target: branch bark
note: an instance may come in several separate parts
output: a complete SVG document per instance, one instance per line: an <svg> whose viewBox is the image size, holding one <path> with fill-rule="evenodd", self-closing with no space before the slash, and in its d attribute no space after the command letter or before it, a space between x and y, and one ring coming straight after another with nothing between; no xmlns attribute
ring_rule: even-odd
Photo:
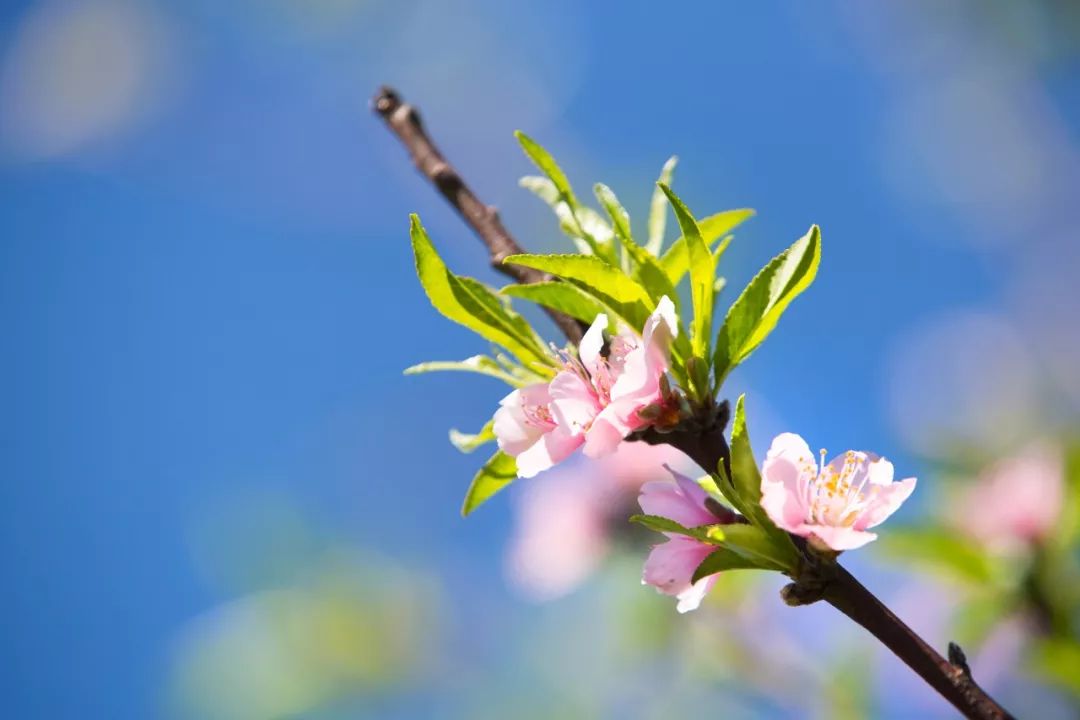
<svg viewBox="0 0 1080 720"><path fill-rule="evenodd" d="M795 538L807 558L808 577L796 579L785 597L793 604L804 604L823 599L872 634L966 717L976 720L1010 720L1012 716L975 683L961 651L954 645L950 647L951 662L940 655L845 569L837 563L822 564L809 555L801 538ZM523 250L502 224L495 210L479 200L456 171L443 157L427 135L414 108L403 102L394 90L383 86L372 101L373 108L408 149L416 166L435 186L487 246L494 268L523 284L551 279L547 275L531 269L502 265L502 259ZM704 427L680 429L662 434L651 429L635 438L651 444L667 444L682 451L704 469L711 470L722 461L730 474L730 450L724 434L726 417L721 415ZM577 345L583 334L582 324L558 312L548 312L569 341Z"/></svg>
<svg viewBox="0 0 1080 720"><path fill-rule="evenodd" d="M519 283L527 284L554 279L549 275L531 268L504 264L506 257L525 252L502 223L495 208L482 202L465 182L455 168L443 156L427 133L415 108L402 100L399 94L391 88L382 86L371 101L372 107L407 149L416 168L430 181L475 233L488 249L493 268ZM585 330L578 321L560 312L543 308L571 343L578 344Z"/></svg>

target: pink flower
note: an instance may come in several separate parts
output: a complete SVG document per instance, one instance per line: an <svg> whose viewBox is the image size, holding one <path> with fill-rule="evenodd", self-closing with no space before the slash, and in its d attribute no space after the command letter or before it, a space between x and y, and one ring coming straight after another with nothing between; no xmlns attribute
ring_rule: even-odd
<svg viewBox="0 0 1080 720"><path fill-rule="evenodd" d="M773 522L780 528L836 551L855 549L875 539L877 534L866 531L887 519L915 489L915 477L893 483L894 466L885 459L863 452L849 451L825 465L822 450L822 466L818 466L806 442L799 435L784 433L774 439L762 468L761 505Z"/></svg>
<svg viewBox="0 0 1080 720"><path fill-rule="evenodd" d="M603 406L586 435L584 453L592 457L599 457L612 451L626 436L648 424L638 413L646 407L665 403L660 381L668 370L668 354L671 341L678 335L678 324L673 303L664 295L648 319L640 339L635 333L623 332L612 339L609 354L603 362L597 362L592 381Z"/></svg>
<svg viewBox="0 0 1080 720"><path fill-rule="evenodd" d="M504 398L494 416L493 429L499 448L508 455L515 457L519 476L529 478L553 466L567 457L585 441L581 431L575 433L569 424L556 424L552 414L549 386L545 383L538 383L515 390Z"/></svg>
<svg viewBox="0 0 1080 720"><path fill-rule="evenodd" d="M696 609L716 580L715 574L693 583L692 576L698 567L716 548L693 538L673 533L664 533L669 539L665 542L654 546L645 562L642 583L654 586L661 593L674 596L678 599L677 609L680 614ZM675 484L654 481L644 484L638 501L644 513L668 518L687 528L732 521L736 518L732 512L720 518L708 508L708 494L691 479L668 468L674 477Z"/></svg>
<svg viewBox="0 0 1080 720"><path fill-rule="evenodd" d="M609 320L605 314L599 314L579 345L579 365L570 364L551 383L552 410L558 424L568 424L585 435L584 454L595 458L611 453L626 436L649 423L638 414L643 408L665 403L660 379L667 373L669 345L679 330L673 303L665 295L647 320L642 337L624 328L605 345L603 333Z"/></svg>
<svg viewBox="0 0 1080 720"><path fill-rule="evenodd" d="M600 457L613 451L626 436L649 423L639 415L644 408L663 406L671 401L663 396L662 379L667 371L669 345L679 330L673 303L664 296L646 323L642 337L624 328L605 345L604 333L608 324L607 315L599 314L579 345L577 358L568 358L564 367L549 384L537 384L515 391L502 400L493 427L501 450L517 459L520 477L531 477L563 460L584 443L586 456Z"/></svg>
<svg viewBox="0 0 1080 720"><path fill-rule="evenodd" d="M982 473L976 483L962 493L956 506L955 521L959 527L984 544L999 549L1008 549L1012 544L1037 542L1046 538L1056 525L1063 500L1064 462L1060 449L1044 444L1034 444L1016 456L1001 460Z"/></svg>

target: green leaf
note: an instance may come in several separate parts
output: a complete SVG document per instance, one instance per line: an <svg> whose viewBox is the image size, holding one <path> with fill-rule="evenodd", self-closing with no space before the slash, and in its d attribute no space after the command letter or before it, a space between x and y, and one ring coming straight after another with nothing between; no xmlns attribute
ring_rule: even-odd
<svg viewBox="0 0 1080 720"><path fill-rule="evenodd" d="M715 544L723 541L727 526L717 524L690 528L686 527L671 519L661 516L639 514L629 517L630 521L640 524L654 531L664 533L673 533L690 537L706 543Z"/></svg>
<svg viewBox="0 0 1080 720"><path fill-rule="evenodd" d="M696 484L712 498L719 501L721 498L725 498L718 485L715 478L711 474L707 474L700 477L695 480Z"/></svg>
<svg viewBox="0 0 1080 720"><path fill-rule="evenodd" d="M553 367L556 362L532 331L525 332L524 320L501 304L495 295L471 278L461 278L450 271L439 256L416 214L411 216L411 235L418 277L432 305L447 318L472 330L486 339L501 346L526 364Z"/></svg>
<svg viewBox="0 0 1080 720"><path fill-rule="evenodd" d="M713 360L716 386L720 385L729 372L748 357L774 329L779 318L792 300L809 287L815 277L820 261L820 230L815 224L807 234L771 261L751 282L731 307L718 336L716 350Z"/></svg>
<svg viewBox="0 0 1080 720"><path fill-rule="evenodd" d="M745 506L753 508L760 506L761 492L761 479L757 464L753 456L746 424L745 411L745 394L737 399L732 428L731 447L731 460L732 482L739 501Z"/></svg>
<svg viewBox="0 0 1080 720"><path fill-rule="evenodd" d="M737 401L732 426L731 449L731 471L733 476L729 482L736 498L730 498L737 508L756 526L765 530L776 545L783 548L782 553L795 553L795 547L788 534L775 526L760 505L761 495L761 479L757 464L753 456L745 416L745 395L740 395Z"/></svg>
<svg viewBox="0 0 1080 720"><path fill-rule="evenodd" d="M578 237L587 245L593 254L613 261L612 247L599 240L589 226L590 222L600 218L596 212L582 206L577 199L565 174L550 154L541 146L523 132L516 130L515 135L526 155L551 182L560 200L566 204L574 233ZM595 217L586 218L590 214Z"/></svg>
<svg viewBox="0 0 1080 720"><path fill-rule="evenodd" d="M573 241L579 252L586 254L593 254L593 248L584 240L578 227L577 222L568 205L561 197L554 184L548 178L540 176L526 176L519 179L519 185L532 192L549 206L555 214L561 231Z"/></svg>
<svg viewBox="0 0 1080 720"><path fill-rule="evenodd" d="M634 266L633 276L649 294L654 303L666 295L675 304L677 313L681 314L679 308L680 300L666 273L660 266L654 256L636 243L631 234L629 216L611 189L599 182L594 189L597 198L612 220L616 236L633 262Z"/></svg>
<svg viewBox="0 0 1080 720"><path fill-rule="evenodd" d="M457 280L477 301L481 302L492 316L500 318L505 324L509 325L516 337L524 339L529 345L541 348L545 347L544 341L524 318L512 310L508 298L499 294L495 290L471 277L463 276L457 276Z"/></svg>
<svg viewBox="0 0 1080 720"><path fill-rule="evenodd" d="M691 534L689 529L675 521L662 516L640 514L636 514L629 517L630 522L634 522L642 525L656 532L670 532L685 535Z"/></svg>
<svg viewBox="0 0 1080 720"><path fill-rule="evenodd" d="M756 569L761 567L752 560L726 547L720 546L704 559L695 571L692 577L692 584L704 578L725 570L744 569Z"/></svg>
<svg viewBox="0 0 1080 720"><path fill-rule="evenodd" d="M595 183L594 188L594 194L611 218L615 235L626 243L634 244L631 231L629 214L618 200L614 192L607 186L602 183Z"/></svg>
<svg viewBox="0 0 1080 720"><path fill-rule="evenodd" d="M515 387L521 387L542 380L541 376L528 377L531 373L522 377L518 377L509 372L489 357L482 355L476 355L461 361L434 361L417 364L405 369L403 374L410 375L441 371L457 371L472 372L485 375L499 379Z"/></svg>
<svg viewBox="0 0 1080 720"><path fill-rule="evenodd" d="M527 284L511 284L499 290L502 294L518 297L561 312L587 324L593 323L599 313L609 313L609 320L613 320L618 315L598 299L576 285L564 281L554 280Z"/></svg>
<svg viewBox="0 0 1080 720"><path fill-rule="evenodd" d="M944 576L982 586L994 583L999 573L992 558L985 553L977 542L960 534L937 527L894 527L881 535L876 550L887 556L934 571Z"/></svg>
<svg viewBox="0 0 1080 720"><path fill-rule="evenodd" d="M746 524L729 524L723 526L723 546L755 563L759 567L781 571L793 571L798 561L798 556L794 546L785 533L782 537L762 528Z"/></svg>
<svg viewBox="0 0 1080 720"><path fill-rule="evenodd" d="M467 492L461 512L463 516L467 516L482 504L517 478L516 460L502 451L498 451L484 464L473 479Z"/></svg>
<svg viewBox="0 0 1080 720"><path fill-rule="evenodd" d="M549 152L522 131L516 131L515 135L525 153L538 169L551 181L559 195L573 208L578 203L567 177Z"/></svg>
<svg viewBox="0 0 1080 720"><path fill-rule="evenodd" d="M650 204L650 210L647 223L648 231L648 236L645 248L653 257L659 257L663 242L666 226L667 201L664 192L660 189L659 185L671 186L673 174L678 161L677 156L672 156L664 164L657 182L658 186L654 190Z"/></svg>
<svg viewBox="0 0 1080 720"><path fill-rule="evenodd" d="M660 185L661 190L665 193L676 215L686 243L689 262L694 315L691 330L691 339L692 351L695 356L707 358L709 353L713 296L713 285L715 278L715 266L713 257L703 240L695 219L683 202L665 185ZM699 397L703 394L704 388L698 388Z"/></svg>
<svg viewBox="0 0 1080 720"><path fill-rule="evenodd" d="M717 241L727 235L730 231L755 214L753 209L737 209L722 212L709 216L698 221L698 227L704 242L711 247ZM689 269L689 258L686 247L686 240L682 237L678 237L660 259L659 263L668 275L673 285L677 286Z"/></svg>
<svg viewBox="0 0 1080 720"><path fill-rule="evenodd" d="M651 300L647 291L640 285L620 270L612 266L601 259L593 256L560 254L552 255L519 254L507 257L504 262L511 264L537 269L565 279L578 281L587 288L595 290L620 303L631 303L640 302L648 306Z"/></svg>
<svg viewBox="0 0 1080 720"><path fill-rule="evenodd" d="M451 443L462 453L470 453L482 445L495 440L496 438L493 429L493 420L489 420L476 434L469 434L463 433L455 429L449 430L449 438Z"/></svg>

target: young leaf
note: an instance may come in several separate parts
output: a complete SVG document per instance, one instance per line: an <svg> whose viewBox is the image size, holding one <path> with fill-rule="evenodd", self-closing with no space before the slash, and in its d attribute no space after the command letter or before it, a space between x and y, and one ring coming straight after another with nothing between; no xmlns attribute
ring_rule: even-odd
<svg viewBox="0 0 1080 720"><path fill-rule="evenodd" d="M599 245L603 251L602 256L609 259L613 251L611 245L614 234L613 230L596 211L584 206L578 207L575 213L561 197L554 184L548 178L539 176L525 176L518 181L520 186L531 191L551 207L557 218L560 230L573 241L579 252L586 254L595 254L594 245ZM593 244L584 237L589 236Z"/></svg>
<svg viewBox="0 0 1080 720"><path fill-rule="evenodd" d="M602 183L595 183L594 188L594 193L597 199L607 212L612 221L615 234L625 243L634 244L631 231L629 215L610 188Z"/></svg>
<svg viewBox="0 0 1080 720"><path fill-rule="evenodd" d="M544 379L540 376L530 377L517 377L503 368L492 359L483 355L476 355L461 361L434 361L417 364L405 369L404 374L409 375L441 371L457 371L472 372L485 375L499 379L515 387L522 387L533 382L537 382Z"/></svg>
<svg viewBox="0 0 1080 720"><path fill-rule="evenodd" d="M738 209L721 212L707 217L698 221L698 227L704 242L711 247L718 240L726 236L729 232L756 213L750 209ZM668 275L672 284L677 286L689 269L689 261L684 238L679 236L660 259L659 263Z"/></svg>
<svg viewBox="0 0 1080 720"><path fill-rule="evenodd" d="M697 357L708 358L711 327L713 293L713 285L715 278L715 266L713 256L704 242L695 219L686 206L666 185L660 185L661 190L665 193L676 215L686 243L690 270L694 314L691 333L692 352ZM699 394L703 392L704 388L698 388Z"/></svg>
<svg viewBox="0 0 1080 720"><path fill-rule="evenodd" d="M520 130L514 132L524 152L534 164L551 182L560 198L567 206L573 234L583 240L593 254L613 261L612 246L600 241L589 227L591 220L600 219L596 213L582 206L574 194L568 179L551 155L541 146ZM584 217L590 213L595 217L591 218Z"/></svg>
<svg viewBox="0 0 1080 720"><path fill-rule="evenodd" d="M735 505L756 526L765 530L771 539L785 553L796 551L789 535L775 526L761 507L761 479L757 464L753 455L746 425L745 408L745 394L738 398L733 420L731 443L731 472L730 485L738 500L732 499Z"/></svg>
<svg viewBox="0 0 1080 720"><path fill-rule="evenodd" d="M493 430L493 420L489 420L476 434L471 434L463 433L455 429L449 430L449 438L451 443L462 453L470 453L482 445L492 441L496 439Z"/></svg>
<svg viewBox="0 0 1080 720"><path fill-rule="evenodd" d="M576 285L563 281L554 280L527 284L513 284L500 289L502 294L518 297L561 312L590 325L599 313L609 313L609 319L614 320L616 313L595 297Z"/></svg>
<svg viewBox="0 0 1080 720"><path fill-rule="evenodd" d="M504 262L511 264L534 268L565 279L578 281L589 289L593 289L620 303L628 303L641 302L648 306L651 302L648 292L625 273L596 257L581 255L544 255L520 254L507 257Z"/></svg>
<svg viewBox="0 0 1080 720"><path fill-rule="evenodd" d="M647 242L645 248L652 256L659 258L666 228L667 206L666 197L659 185L671 186L673 174L678 161L677 156L672 156L663 165L658 181L658 185L654 190L650 204L650 210L647 223L648 231Z"/></svg>
<svg viewBox="0 0 1080 720"><path fill-rule="evenodd" d="M755 569L762 567L750 559L726 547L720 546L704 559L692 575L692 584L704 578L725 570L742 569Z"/></svg>
<svg viewBox="0 0 1080 720"><path fill-rule="evenodd" d="M815 224L807 234L771 261L751 282L731 307L719 333L713 361L716 383L718 387L729 372L751 354L772 331L781 315L791 302L812 283L820 262L820 230Z"/></svg>
<svg viewBox="0 0 1080 720"><path fill-rule="evenodd" d="M516 479L517 475L516 459L499 450L484 464L473 479L467 492L461 512L463 516L467 516L491 497Z"/></svg>
<svg viewBox="0 0 1080 720"><path fill-rule="evenodd" d="M592 247L584 240L578 227L577 222L568 205L561 197L553 182L546 177L538 176L526 176L519 179L519 185L532 192L549 206L555 214L558 220L560 230L573 241L579 252L586 254L593 254Z"/></svg>
<svg viewBox="0 0 1080 720"><path fill-rule="evenodd" d="M416 214L411 216L411 235L418 277L432 305L444 316L472 330L486 339L503 347L524 363L553 366L555 361L532 331L524 332L524 320L504 307L490 291L480 291L481 284L471 279L460 278L448 269L439 256Z"/></svg>
<svg viewBox="0 0 1080 720"><path fill-rule="evenodd" d="M634 522L642 525L647 528L656 532L668 532L685 535L690 535L690 530L679 523L666 517L653 515L635 514L629 518L630 522Z"/></svg>
<svg viewBox="0 0 1080 720"><path fill-rule="evenodd" d="M680 299L664 270L660 267L655 257L635 242L631 234L629 216L613 192L605 185L598 183L594 189L597 198L612 219L616 236L634 263L633 277L645 288L655 303L665 296L672 300L679 314Z"/></svg>
<svg viewBox="0 0 1080 720"><path fill-rule="evenodd" d="M550 180L561 197L573 209L578 203L567 177L551 155L540 145L522 131L516 131L515 135L525 153L538 169Z"/></svg>

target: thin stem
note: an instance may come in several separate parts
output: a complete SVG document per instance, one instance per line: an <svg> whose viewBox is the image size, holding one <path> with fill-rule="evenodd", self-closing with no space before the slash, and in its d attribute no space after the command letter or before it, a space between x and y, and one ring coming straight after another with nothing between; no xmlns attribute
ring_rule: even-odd
<svg viewBox="0 0 1080 720"><path fill-rule="evenodd" d="M416 167L438 190L488 248L494 269L522 284L551 280L551 276L537 270L503 263L507 257L525 252L502 223L495 208L482 202L465 182L455 168L445 159L426 132L416 109L403 101L398 93L390 87L382 86L372 100L372 107L408 150ZM576 345L583 337L583 328L576 320L560 312L543 308L571 343Z"/></svg>
<svg viewBox="0 0 1080 720"><path fill-rule="evenodd" d="M803 604L823 599L867 630L967 717L976 720L1005 720L1013 717L975 683L961 651L954 645L950 645L950 663L906 625L843 567L835 563L819 564L807 553L805 564L811 577L797 578L789 594L792 604ZM551 278L534 270L501 264L504 258L523 251L501 223L495 210L479 201L453 167L444 159L425 132L415 109L402 102L398 93L384 86L374 97L373 107L408 149L417 168L430 180L475 232L489 250L494 268L524 284ZM713 417L706 426L661 433L651 429L635 438L651 444L667 444L682 451L704 469L712 471L722 461L730 474L730 450L724 434L726 412ZM583 330L580 323L560 313L548 311L570 342L579 343Z"/></svg>

